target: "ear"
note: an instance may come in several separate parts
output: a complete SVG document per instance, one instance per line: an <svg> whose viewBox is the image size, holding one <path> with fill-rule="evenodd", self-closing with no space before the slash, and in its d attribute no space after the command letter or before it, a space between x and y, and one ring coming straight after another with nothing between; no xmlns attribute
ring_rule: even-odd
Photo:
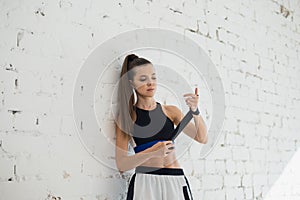
<svg viewBox="0 0 300 200"><path fill-rule="evenodd" d="M134 88L134 85L132 80L129 80L131 87Z"/></svg>

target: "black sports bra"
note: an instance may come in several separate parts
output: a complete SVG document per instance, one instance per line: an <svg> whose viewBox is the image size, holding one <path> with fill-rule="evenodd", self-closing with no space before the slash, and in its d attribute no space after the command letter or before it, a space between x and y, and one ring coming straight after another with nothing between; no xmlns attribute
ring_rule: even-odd
<svg viewBox="0 0 300 200"><path fill-rule="evenodd" d="M174 123L164 114L160 103L156 101L157 105L156 108L152 110L147 110L141 109L135 106L134 105L136 112L137 116L133 129L133 138L136 144L139 145L156 140L171 140L172 134L174 130Z"/></svg>

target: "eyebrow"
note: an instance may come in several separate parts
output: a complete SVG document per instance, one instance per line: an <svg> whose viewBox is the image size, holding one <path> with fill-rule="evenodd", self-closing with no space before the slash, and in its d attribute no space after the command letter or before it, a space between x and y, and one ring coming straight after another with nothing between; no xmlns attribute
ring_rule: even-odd
<svg viewBox="0 0 300 200"><path fill-rule="evenodd" d="M156 75L154 72L152 75ZM142 76L147 76L145 75L139 75Z"/></svg>

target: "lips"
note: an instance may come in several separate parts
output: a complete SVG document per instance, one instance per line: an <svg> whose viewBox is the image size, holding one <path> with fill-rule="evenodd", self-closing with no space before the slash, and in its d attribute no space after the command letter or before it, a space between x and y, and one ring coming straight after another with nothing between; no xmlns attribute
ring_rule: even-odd
<svg viewBox="0 0 300 200"><path fill-rule="evenodd" d="M151 88L147 89L147 91L153 91L154 89L155 88Z"/></svg>

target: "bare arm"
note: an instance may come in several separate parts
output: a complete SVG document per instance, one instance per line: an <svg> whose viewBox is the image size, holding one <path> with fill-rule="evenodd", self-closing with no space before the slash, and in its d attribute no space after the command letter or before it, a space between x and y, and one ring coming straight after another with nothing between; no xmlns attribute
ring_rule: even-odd
<svg viewBox="0 0 300 200"><path fill-rule="evenodd" d="M128 151L128 142L130 138L130 136L122 131L116 124L116 160L117 168L119 169L120 173L130 170L140 165L151 158L153 154L149 153L149 149L147 149L136 154L129 156L127 155Z"/></svg>
<svg viewBox="0 0 300 200"><path fill-rule="evenodd" d="M188 123L188 124L183 130L184 133L196 141L200 143L206 144L208 140L207 134L207 130L206 125L201 115L193 115L194 120L194 124L191 122ZM177 126L184 116L184 115L178 107L172 105L171 108L175 114L174 120L174 124Z"/></svg>

